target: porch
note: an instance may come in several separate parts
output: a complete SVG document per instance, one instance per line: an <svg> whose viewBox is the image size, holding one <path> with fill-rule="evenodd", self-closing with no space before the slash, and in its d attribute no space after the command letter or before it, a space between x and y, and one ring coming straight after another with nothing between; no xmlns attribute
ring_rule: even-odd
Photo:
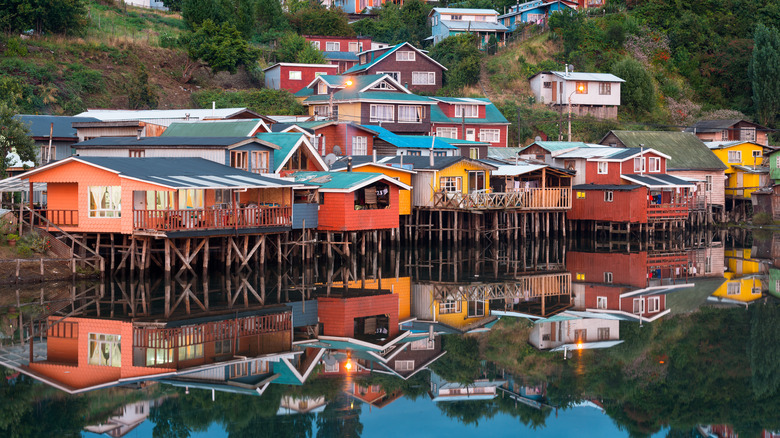
<svg viewBox="0 0 780 438"><path fill-rule="evenodd" d="M505 192L492 193L487 190L476 190L469 193L441 191L434 192L434 200L433 205L434 209L481 210L508 209L558 211L571 209L571 189L567 187L554 187L552 188L525 188L515 189Z"/></svg>
<svg viewBox="0 0 780 438"><path fill-rule="evenodd" d="M238 229L272 227L292 227L292 210L290 206L265 205L253 205L231 208L218 207L195 209L163 210L133 210L133 229L137 231L152 231L157 232L226 229Z"/></svg>

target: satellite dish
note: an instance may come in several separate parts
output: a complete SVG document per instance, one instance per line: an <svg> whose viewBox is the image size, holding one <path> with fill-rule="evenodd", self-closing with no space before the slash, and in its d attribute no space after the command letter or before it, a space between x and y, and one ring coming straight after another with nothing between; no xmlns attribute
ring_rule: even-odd
<svg viewBox="0 0 780 438"><path fill-rule="evenodd" d="M329 168L337 161L338 161L338 157L335 154L331 153L324 157L324 161Z"/></svg>
<svg viewBox="0 0 780 438"><path fill-rule="evenodd" d="M536 136L535 138L535 142L536 140L537 142L542 140L540 136Z"/></svg>
<svg viewBox="0 0 780 438"><path fill-rule="evenodd" d="M340 146L336 145L335 145L333 149L333 154L338 155L342 155Z"/></svg>

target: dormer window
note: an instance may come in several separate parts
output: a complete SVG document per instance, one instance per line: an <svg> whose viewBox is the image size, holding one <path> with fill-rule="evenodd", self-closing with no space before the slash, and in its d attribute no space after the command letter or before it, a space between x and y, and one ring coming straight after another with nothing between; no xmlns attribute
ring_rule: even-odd
<svg viewBox="0 0 780 438"><path fill-rule="evenodd" d="M478 105L455 105L455 117L478 118L479 114Z"/></svg>
<svg viewBox="0 0 780 438"><path fill-rule="evenodd" d="M396 88L389 84L385 81L381 81L372 88L372 89L383 90L396 90Z"/></svg>
<svg viewBox="0 0 780 438"><path fill-rule="evenodd" d="M396 52L396 60L399 61L415 61L415 54L417 54L413 51L400 51Z"/></svg>
<svg viewBox="0 0 780 438"><path fill-rule="evenodd" d="M318 83L317 90L317 94L319 95L323 95L328 93L328 88L327 84L323 81L321 81Z"/></svg>
<svg viewBox="0 0 780 438"><path fill-rule="evenodd" d="M360 56L360 64L366 64L367 58L367 56L368 55L364 54Z"/></svg>

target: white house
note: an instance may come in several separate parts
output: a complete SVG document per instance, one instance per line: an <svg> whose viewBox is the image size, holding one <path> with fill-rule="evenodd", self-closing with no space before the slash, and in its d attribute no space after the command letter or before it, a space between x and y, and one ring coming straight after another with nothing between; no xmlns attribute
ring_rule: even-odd
<svg viewBox="0 0 780 438"><path fill-rule="evenodd" d="M507 27L498 23L498 14L495 10L489 9L447 8L433 8L429 14L429 19L432 29L432 36L426 39L433 40L434 45L438 43L447 37L464 33L472 33L477 35L479 48L485 50L491 36L495 36L500 45L504 44Z"/></svg>
<svg viewBox="0 0 780 438"><path fill-rule="evenodd" d="M145 8L165 10L169 10L168 9L161 0L123 0L128 5Z"/></svg>
<svg viewBox="0 0 780 438"><path fill-rule="evenodd" d="M617 113L620 102L620 92L621 84L624 80L614 75L606 73L573 72L567 67L566 71L545 71L536 74L529 79L531 88L538 102L551 105L557 110L564 105L564 111L568 111L571 104L572 115L591 115L597 118L606 119L617 119Z"/></svg>

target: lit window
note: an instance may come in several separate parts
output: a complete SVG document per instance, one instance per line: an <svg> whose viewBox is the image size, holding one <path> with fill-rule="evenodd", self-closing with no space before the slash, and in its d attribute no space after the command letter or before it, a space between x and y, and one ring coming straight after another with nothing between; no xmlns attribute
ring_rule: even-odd
<svg viewBox="0 0 780 438"><path fill-rule="evenodd" d="M585 192L581 191L577 191L579 192L576 192L576 198L579 199L585 199L586 196Z"/></svg>
<svg viewBox="0 0 780 438"><path fill-rule="evenodd" d="M89 333L89 353L88 364L95 365L115 367L121 367L121 336L119 335Z"/></svg>
<svg viewBox="0 0 780 438"><path fill-rule="evenodd" d="M292 80L301 80L302 78L302 72L300 71L289 71L289 79Z"/></svg>
<svg viewBox="0 0 780 438"><path fill-rule="evenodd" d="M579 94L587 94L588 92L588 86L587 82L577 82L576 85L576 93Z"/></svg>
<svg viewBox="0 0 780 438"><path fill-rule="evenodd" d="M88 186L89 198L89 217L96 218L117 218L121 217L121 186Z"/></svg>

